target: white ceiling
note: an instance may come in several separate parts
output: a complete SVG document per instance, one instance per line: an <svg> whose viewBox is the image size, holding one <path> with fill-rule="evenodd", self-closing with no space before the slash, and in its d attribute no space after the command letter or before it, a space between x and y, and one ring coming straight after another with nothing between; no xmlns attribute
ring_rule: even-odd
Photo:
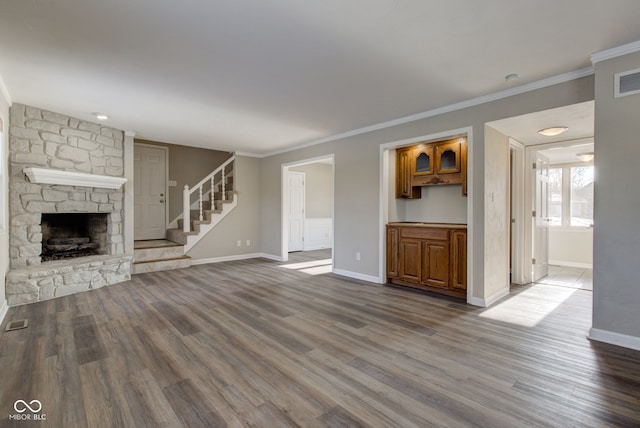
<svg viewBox="0 0 640 428"><path fill-rule="evenodd" d="M640 2L636 0L483 0L452 0L439 2L418 0L328 0L315 2L292 0L179 1L161 0L4 0L0 2L0 74L13 100L92 121L91 112L100 111L110 114L109 126L138 133L139 138L227 150L265 153L452 104L519 85L590 66L590 54L640 39ZM504 78L508 73L519 73L519 81L507 83Z"/></svg>
<svg viewBox="0 0 640 428"><path fill-rule="evenodd" d="M526 146L560 142L594 137L594 100L581 103L500 120L486 123L490 126L502 133L520 142ZM539 130L556 126L566 126L569 130L559 135L550 137L539 134Z"/></svg>

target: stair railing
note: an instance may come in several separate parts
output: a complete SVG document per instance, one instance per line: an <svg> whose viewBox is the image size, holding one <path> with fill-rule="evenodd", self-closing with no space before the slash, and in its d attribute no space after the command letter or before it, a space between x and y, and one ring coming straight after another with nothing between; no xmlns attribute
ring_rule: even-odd
<svg viewBox="0 0 640 428"><path fill-rule="evenodd" d="M215 209L215 178L217 174L221 173L221 197L223 201L226 197L226 184L227 168L236 160L234 155L204 178L197 184L191 188L187 185L184 186L183 193L183 230L186 234L190 231L192 198L192 195L197 192L198 197L197 202L199 212L198 217L201 222L203 219L203 194L209 194L209 199L211 202L211 209ZM208 184L210 185L208 192L203 192L203 187ZM235 163L231 168L232 177L235 173ZM235 178L233 182L235 186Z"/></svg>

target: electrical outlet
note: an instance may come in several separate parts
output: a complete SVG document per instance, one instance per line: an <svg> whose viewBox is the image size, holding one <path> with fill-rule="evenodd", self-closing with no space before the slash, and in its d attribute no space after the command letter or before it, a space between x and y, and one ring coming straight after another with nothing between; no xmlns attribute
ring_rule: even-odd
<svg viewBox="0 0 640 428"><path fill-rule="evenodd" d="M356 252L356 260L359 261L361 260L361 254L360 252Z"/></svg>
<svg viewBox="0 0 640 428"><path fill-rule="evenodd" d="M242 243L241 240L237 240L237 246L240 247L241 247Z"/></svg>
<svg viewBox="0 0 640 428"><path fill-rule="evenodd" d="M250 240L246 240L246 246L250 246L251 245L251 241Z"/></svg>

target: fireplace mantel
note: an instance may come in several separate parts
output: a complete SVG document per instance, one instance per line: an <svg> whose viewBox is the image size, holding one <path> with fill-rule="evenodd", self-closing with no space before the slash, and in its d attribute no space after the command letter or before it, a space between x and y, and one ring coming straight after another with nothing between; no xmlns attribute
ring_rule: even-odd
<svg viewBox="0 0 640 428"><path fill-rule="evenodd" d="M119 189L127 180L126 178L74 172L40 168L34 168L31 167L22 169L32 183L51 184L89 187L94 188Z"/></svg>

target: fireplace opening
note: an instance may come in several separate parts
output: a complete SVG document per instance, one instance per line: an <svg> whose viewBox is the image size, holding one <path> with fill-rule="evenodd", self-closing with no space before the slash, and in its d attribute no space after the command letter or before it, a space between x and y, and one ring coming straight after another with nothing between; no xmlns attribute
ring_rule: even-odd
<svg viewBox="0 0 640 428"><path fill-rule="evenodd" d="M107 237L108 214L96 213L47 213L42 215L41 223L42 235L42 249L41 258L42 262L79 257L108 254Z"/></svg>

